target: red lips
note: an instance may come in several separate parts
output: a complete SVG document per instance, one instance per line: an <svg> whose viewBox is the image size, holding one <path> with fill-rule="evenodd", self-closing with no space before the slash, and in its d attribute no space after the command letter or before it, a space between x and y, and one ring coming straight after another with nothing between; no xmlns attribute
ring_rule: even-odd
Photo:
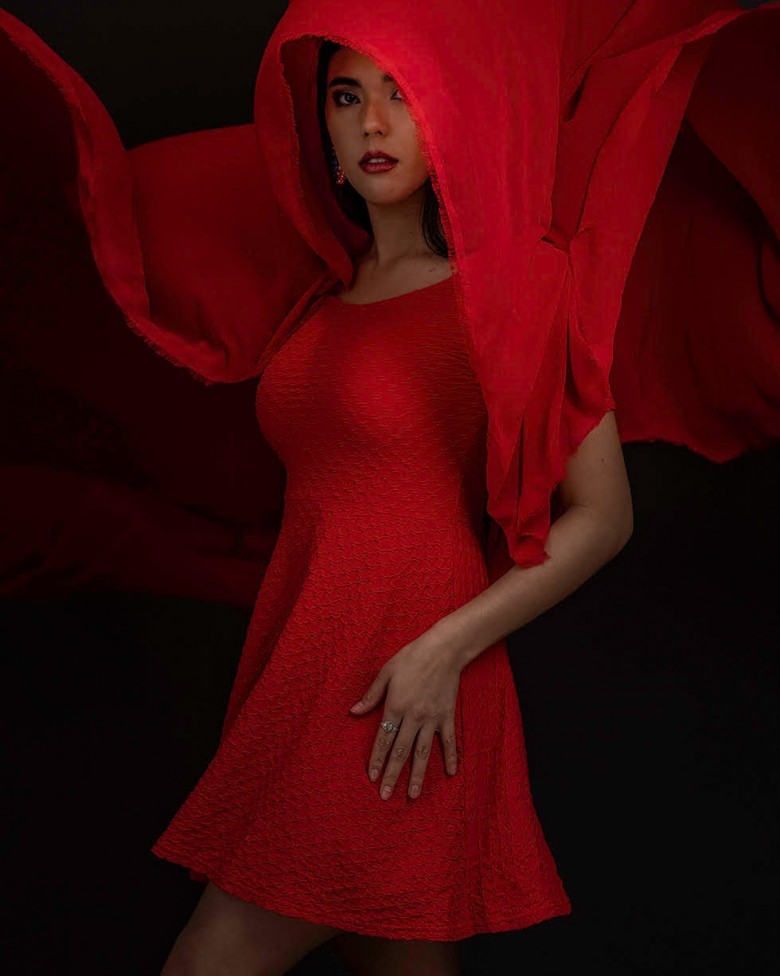
<svg viewBox="0 0 780 976"><path fill-rule="evenodd" d="M368 159L380 159L389 162L397 162L397 159L381 151L373 152L367 151L360 160L360 165L363 165Z"/></svg>

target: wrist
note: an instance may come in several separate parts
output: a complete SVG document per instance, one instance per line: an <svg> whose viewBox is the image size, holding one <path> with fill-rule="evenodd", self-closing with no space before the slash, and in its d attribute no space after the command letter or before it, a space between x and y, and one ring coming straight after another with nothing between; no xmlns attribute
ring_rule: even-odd
<svg viewBox="0 0 780 976"><path fill-rule="evenodd" d="M461 670L477 656L480 651L473 647L465 627L457 619L456 614L450 614L440 620L428 631L436 645L438 655L446 657L453 667Z"/></svg>

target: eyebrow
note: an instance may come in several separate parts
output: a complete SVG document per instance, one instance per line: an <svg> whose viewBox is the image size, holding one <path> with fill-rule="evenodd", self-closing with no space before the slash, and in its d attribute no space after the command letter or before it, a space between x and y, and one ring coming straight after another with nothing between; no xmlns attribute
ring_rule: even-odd
<svg viewBox="0 0 780 976"><path fill-rule="evenodd" d="M360 83L357 79L344 76L339 76L332 79L328 85L328 89L338 84L343 84L360 88L362 87ZM395 82L394 78L388 74L384 74L382 80L386 82Z"/></svg>

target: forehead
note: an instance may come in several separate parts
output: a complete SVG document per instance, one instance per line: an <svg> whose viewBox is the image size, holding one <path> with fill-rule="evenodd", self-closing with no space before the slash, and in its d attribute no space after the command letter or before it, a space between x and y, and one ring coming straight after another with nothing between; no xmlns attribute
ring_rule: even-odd
<svg viewBox="0 0 780 976"><path fill-rule="evenodd" d="M369 57L349 47L343 47L336 51L331 59L328 72L329 76L350 73L357 76L369 77L373 75L384 75L383 70Z"/></svg>

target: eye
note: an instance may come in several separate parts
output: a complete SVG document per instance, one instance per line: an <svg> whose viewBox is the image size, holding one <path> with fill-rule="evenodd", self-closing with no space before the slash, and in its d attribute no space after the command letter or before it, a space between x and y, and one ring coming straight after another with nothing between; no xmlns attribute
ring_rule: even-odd
<svg viewBox="0 0 780 976"><path fill-rule="evenodd" d="M345 103L339 100L343 96L348 96L356 99L357 97L354 93L346 90L333 93L333 101L335 105L342 107L355 104L355 102L351 101ZM401 97L397 100L405 101L405 97L400 89L395 89L393 94Z"/></svg>
<svg viewBox="0 0 780 976"><path fill-rule="evenodd" d="M356 98L355 94L347 90L334 93L333 97L333 101L335 105L342 106L346 103L339 101L342 96L349 96L353 98ZM353 102L348 102L349 105L354 104Z"/></svg>

